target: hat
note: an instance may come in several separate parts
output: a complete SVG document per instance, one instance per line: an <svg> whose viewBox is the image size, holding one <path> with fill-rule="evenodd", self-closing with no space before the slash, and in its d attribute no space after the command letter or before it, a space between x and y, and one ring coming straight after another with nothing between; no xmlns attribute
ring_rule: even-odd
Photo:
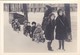
<svg viewBox="0 0 80 55"><path fill-rule="evenodd" d="M32 24L36 24L36 22L32 22Z"/></svg>

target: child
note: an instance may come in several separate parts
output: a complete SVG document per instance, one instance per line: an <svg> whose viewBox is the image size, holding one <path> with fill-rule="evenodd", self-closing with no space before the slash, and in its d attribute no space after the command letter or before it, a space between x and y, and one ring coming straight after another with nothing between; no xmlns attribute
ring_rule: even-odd
<svg viewBox="0 0 80 55"><path fill-rule="evenodd" d="M32 22L32 25L30 35L31 39L33 37L33 33L36 28L36 22ZM33 42L33 39L32 40Z"/></svg>
<svg viewBox="0 0 80 55"><path fill-rule="evenodd" d="M54 13L51 13L48 18L48 20L46 24L47 24L45 28L45 32L44 30L45 34L45 37L47 41L48 39L47 46L47 47L49 51L53 51L52 46L51 46L54 39L54 35L55 25L55 17Z"/></svg>
<svg viewBox="0 0 80 55"><path fill-rule="evenodd" d="M16 31L20 31L20 24L18 20L19 19L15 19L13 25L14 30Z"/></svg>
<svg viewBox="0 0 80 55"><path fill-rule="evenodd" d="M65 51L64 46L64 40L66 40L67 36L67 32L69 31L68 27L69 28L68 24L69 25L66 17L63 10L61 9L59 9L57 13L58 15L58 17L56 19L56 38L59 42L59 48L57 49L61 50L61 49Z"/></svg>
<svg viewBox="0 0 80 55"><path fill-rule="evenodd" d="M26 35L26 37L29 33L30 36L31 25L30 27L30 22L26 22L28 23L24 23L24 29L23 27L24 31L24 35Z"/></svg>
<svg viewBox="0 0 80 55"><path fill-rule="evenodd" d="M33 40L38 42L38 43L43 39L41 38L45 38L43 37L44 33L42 29L40 24L38 24L37 27L33 33Z"/></svg>

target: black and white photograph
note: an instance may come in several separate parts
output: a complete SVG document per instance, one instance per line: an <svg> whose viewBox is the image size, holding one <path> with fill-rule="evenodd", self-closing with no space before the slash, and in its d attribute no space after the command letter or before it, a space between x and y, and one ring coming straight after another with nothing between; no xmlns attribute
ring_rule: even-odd
<svg viewBox="0 0 80 55"><path fill-rule="evenodd" d="M3 6L4 22L4 53L72 53L77 52L77 3L52 3L54 4L50 3L46 4L47 3L4 3Z"/></svg>

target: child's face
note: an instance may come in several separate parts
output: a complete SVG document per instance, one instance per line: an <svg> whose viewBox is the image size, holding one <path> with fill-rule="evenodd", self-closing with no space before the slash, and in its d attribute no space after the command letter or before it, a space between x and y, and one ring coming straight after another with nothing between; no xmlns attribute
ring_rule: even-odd
<svg viewBox="0 0 80 55"><path fill-rule="evenodd" d="M59 14L61 17L63 15L63 11L60 11Z"/></svg>
<svg viewBox="0 0 80 55"><path fill-rule="evenodd" d="M15 22L18 22L18 19L15 19Z"/></svg>
<svg viewBox="0 0 80 55"><path fill-rule="evenodd" d="M33 26L36 26L36 24L33 24Z"/></svg>
<svg viewBox="0 0 80 55"><path fill-rule="evenodd" d="M30 25L30 23L26 24L29 25Z"/></svg>
<svg viewBox="0 0 80 55"><path fill-rule="evenodd" d="M52 21L55 17L53 14L51 17L51 19Z"/></svg>
<svg viewBox="0 0 80 55"><path fill-rule="evenodd" d="M41 28L41 25L37 25L37 28Z"/></svg>

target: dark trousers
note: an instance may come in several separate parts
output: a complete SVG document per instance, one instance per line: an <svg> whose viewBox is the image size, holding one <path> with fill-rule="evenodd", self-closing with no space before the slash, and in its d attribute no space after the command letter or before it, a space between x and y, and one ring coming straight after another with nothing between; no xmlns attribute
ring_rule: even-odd
<svg viewBox="0 0 80 55"><path fill-rule="evenodd" d="M59 40L59 49L62 49L60 48L64 49L64 40Z"/></svg>
<svg viewBox="0 0 80 55"><path fill-rule="evenodd" d="M52 44L52 40L50 40L47 44L48 50L52 49L51 44Z"/></svg>

